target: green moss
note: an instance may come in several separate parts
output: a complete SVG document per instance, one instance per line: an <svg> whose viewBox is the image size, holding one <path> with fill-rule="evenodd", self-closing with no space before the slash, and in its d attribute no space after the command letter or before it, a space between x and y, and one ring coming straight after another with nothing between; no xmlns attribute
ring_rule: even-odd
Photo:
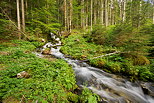
<svg viewBox="0 0 154 103"><path fill-rule="evenodd" d="M103 68L105 66L106 62L106 60L101 58L96 58L98 59L92 59L90 60L90 64L96 67Z"/></svg>
<svg viewBox="0 0 154 103"><path fill-rule="evenodd" d="M136 54L128 53L123 53L122 56L133 61L133 65L146 65L150 64L150 62L145 56Z"/></svg>

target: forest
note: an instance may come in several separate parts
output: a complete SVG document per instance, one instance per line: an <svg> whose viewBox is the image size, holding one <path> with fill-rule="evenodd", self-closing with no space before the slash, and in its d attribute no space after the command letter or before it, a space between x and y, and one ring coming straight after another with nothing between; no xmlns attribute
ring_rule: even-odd
<svg viewBox="0 0 154 103"><path fill-rule="evenodd" d="M0 0L0 79L0 103L154 103L154 0ZM109 78L108 82L106 83L104 78ZM138 90L132 88L141 88ZM110 84L110 80L114 79Z"/></svg>

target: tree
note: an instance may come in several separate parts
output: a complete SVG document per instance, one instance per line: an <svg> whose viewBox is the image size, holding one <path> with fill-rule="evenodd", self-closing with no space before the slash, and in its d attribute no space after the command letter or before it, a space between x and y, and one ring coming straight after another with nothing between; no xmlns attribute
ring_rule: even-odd
<svg viewBox="0 0 154 103"><path fill-rule="evenodd" d="M71 34L72 22L72 11L73 13L72 9L73 11L72 0L69 1L70 5L68 6L70 6L69 17L69 31Z"/></svg>
<svg viewBox="0 0 154 103"><path fill-rule="evenodd" d="M19 4L19 0L16 0L17 6L17 17L18 29L18 33L19 39L21 39L21 35L20 31L21 31L20 18L20 13L19 9L20 11Z"/></svg>
<svg viewBox="0 0 154 103"><path fill-rule="evenodd" d="M21 0L22 12L22 29L24 33L25 31L25 13L24 4L24 0Z"/></svg>
<svg viewBox="0 0 154 103"><path fill-rule="evenodd" d="M90 13L91 13L90 19L91 17L90 21L91 25L90 23L91 28L90 28L92 32L93 21L92 23L93 19L92 20L93 16L93 0L91 0L90 11L91 9Z"/></svg>

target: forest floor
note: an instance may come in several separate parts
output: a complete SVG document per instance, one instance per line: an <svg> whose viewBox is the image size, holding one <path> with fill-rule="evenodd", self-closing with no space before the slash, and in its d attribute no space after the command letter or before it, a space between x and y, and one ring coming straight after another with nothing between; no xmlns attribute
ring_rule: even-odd
<svg viewBox="0 0 154 103"><path fill-rule="evenodd" d="M79 102L88 101L90 97L91 98L95 98L95 95L89 90L85 89L79 94L75 91L78 90L78 86L76 84L75 76L72 67L66 63L66 61L59 59L55 59L42 58L38 57L33 53L37 47L41 46L42 44L38 42L31 42L22 40L18 40L13 38L6 38L5 36L1 36L0 47L0 72L1 78L0 76L1 81L0 86L0 102L5 103L34 103L32 102L39 103L48 103L55 102L59 103L64 102ZM17 75L19 73L21 74L24 70L28 75L28 76L24 75L23 76L18 78Z"/></svg>

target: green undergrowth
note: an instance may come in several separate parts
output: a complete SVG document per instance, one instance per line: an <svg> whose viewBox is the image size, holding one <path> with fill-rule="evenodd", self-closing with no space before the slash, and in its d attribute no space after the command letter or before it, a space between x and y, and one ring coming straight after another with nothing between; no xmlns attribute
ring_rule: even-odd
<svg viewBox="0 0 154 103"><path fill-rule="evenodd" d="M62 52L67 55L71 56L71 57L76 59L88 61L89 64L91 65L99 68L102 69L107 72L121 75L129 77L131 81L138 79L146 81L154 81L153 65L153 61L151 58L150 62L145 56L141 55L128 53L128 55L123 55L124 53L119 53L107 56L101 57L99 57L99 56L111 53L113 53L116 51L121 51L125 49L123 48L117 48L112 46L102 45L101 45L91 42L88 41L89 38L86 37L82 34L74 34L72 35L71 35L67 38L63 39L64 46L61 49ZM97 57L99 58L94 58ZM127 51L126 53L127 54Z"/></svg>
<svg viewBox="0 0 154 103"><path fill-rule="evenodd" d="M40 58L35 56L37 55L30 53L38 46L42 44L35 42L21 41L15 40L7 42L3 42L1 46L0 47L0 81L1 79L0 88L0 101L6 103L17 103L21 102L28 103L66 103L73 102L75 103L80 101L81 102L86 103L83 101L87 101L86 102L91 98L96 100L96 96L91 92L88 89L88 92L77 95L78 94L73 91L78 88L76 84L75 77L74 73L71 66L67 64L64 60L58 59L53 60L55 61L50 61L45 58ZM17 74L21 72L26 71L31 76L28 78L17 78Z"/></svg>
<svg viewBox="0 0 154 103"><path fill-rule="evenodd" d="M64 43L64 45L61 49L61 51L65 54L72 56L72 58L83 60L88 59L92 58L90 57L98 56L103 53L103 51L102 46L98 45L93 44L95 43L90 43L86 42L86 41L85 37L84 39L82 35L78 35L74 34L76 35L70 35L66 40L65 38L62 42Z"/></svg>

